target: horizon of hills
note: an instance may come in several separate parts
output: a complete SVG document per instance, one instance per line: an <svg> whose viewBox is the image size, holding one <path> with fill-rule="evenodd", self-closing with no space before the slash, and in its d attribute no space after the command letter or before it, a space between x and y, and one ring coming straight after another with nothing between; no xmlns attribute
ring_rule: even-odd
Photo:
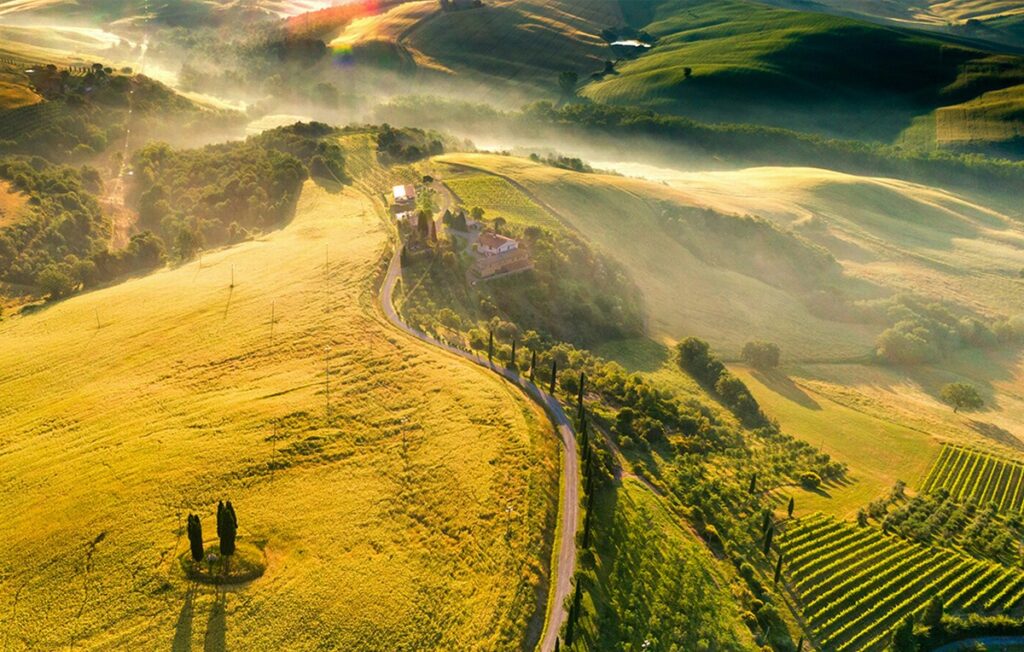
<svg viewBox="0 0 1024 652"><path fill-rule="evenodd" d="M5 648L350 649L624 650L918 651L975 637L1024 635L1024 291L1024 72L1013 2L807 4L692 0L535 1L178 2L159 3L0 2L0 404L0 510L13 542L0 555L0 632ZM515 245L517 269L490 277L475 239L483 231ZM231 552L215 502L231 499L239 548Z"/></svg>

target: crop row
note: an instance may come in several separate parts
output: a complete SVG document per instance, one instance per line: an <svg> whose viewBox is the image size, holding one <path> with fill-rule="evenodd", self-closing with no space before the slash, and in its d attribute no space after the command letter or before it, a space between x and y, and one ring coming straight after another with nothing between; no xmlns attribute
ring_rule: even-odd
<svg viewBox="0 0 1024 652"><path fill-rule="evenodd" d="M1024 464L961 447L945 445L926 477L921 488L928 493L945 488L955 500L972 500L982 504L995 504L999 509L1020 511L1024 505Z"/></svg>
<svg viewBox="0 0 1024 652"><path fill-rule="evenodd" d="M786 583L799 602L819 647L825 650L854 651L884 649L891 631L903 617L921 609L932 596L941 595L950 609L958 612L1007 613L1024 600L1024 574L1018 569L972 558L954 551L927 546L884 534L879 529L815 515L791 523L780 541ZM939 459L953 459L958 451L950 450ZM930 480L936 480L944 474L940 468Z"/></svg>

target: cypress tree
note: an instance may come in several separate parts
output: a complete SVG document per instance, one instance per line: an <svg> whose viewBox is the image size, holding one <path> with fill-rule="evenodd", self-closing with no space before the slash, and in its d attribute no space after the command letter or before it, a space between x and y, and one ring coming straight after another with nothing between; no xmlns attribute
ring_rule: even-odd
<svg viewBox="0 0 1024 652"><path fill-rule="evenodd" d="M533 383L535 382L535 371L537 360L536 351L534 350L531 355L530 374L530 382Z"/></svg>
<svg viewBox="0 0 1024 652"><path fill-rule="evenodd" d="M493 344L494 342L493 331L489 331L488 354L488 360L491 364L493 360Z"/></svg>
<svg viewBox="0 0 1024 652"><path fill-rule="evenodd" d="M549 393L553 396L555 395L556 387L557 365L557 360L552 360L551 380Z"/></svg>
<svg viewBox="0 0 1024 652"><path fill-rule="evenodd" d="M589 548L589 545L592 511L588 508L585 516L584 525L583 537L582 544L583 549Z"/></svg>
<svg viewBox="0 0 1024 652"><path fill-rule="evenodd" d="M225 530L224 527L224 505L223 501L219 501L217 509L217 528L216 528L218 539L223 539Z"/></svg>
<svg viewBox="0 0 1024 652"><path fill-rule="evenodd" d="M763 551L767 556L770 552L774 531L774 526L770 525L765 535Z"/></svg>
<svg viewBox="0 0 1024 652"><path fill-rule="evenodd" d="M514 369L517 368L516 359L516 348L517 344L515 339L514 341L513 339L510 360L510 368Z"/></svg>
<svg viewBox="0 0 1024 652"><path fill-rule="evenodd" d="M556 637L555 645L554 648L554 652L560 652L560 641L558 637Z"/></svg>
<svg viewBox="0 0 1024 652"><path fill-rule="evenodd" d="M791 497L789 501L787 510L789 518L792 518L795 506L795 497Z"/></svg>
<svg viewBox="0 0 1024 652"><path fill-rule="evenodd" d="M194 562L201 562L204 557L202 529L200 520L198 516L193 514L189 514L187 524L187 532L190 544L191 556Z"/></svg>
<svg viewBox="0 0 1024 652"><path fill-rule="evenodd" d="M775 569L774 576L774 583L777 584L780 579L783 561L783 555L780 553Z"/></svg>
<svg viewBox="0 0 1024 652"><path fill-rule="evenodd" d="M579 384L578 399L578 410L579 418L582 419L583 417L583 409L584 411L583 402L584 398L585 386L586 379L585 372L581 372Z"/></svg>
<svg viewBox="0 0 1024 652"><path fill-rule="evenodd" d="M803 652L804 637L800 637L797 647L797 652Z"/></svg>
<svg viewBox="0 0 1024 652"><path fill-rule="evenodd" d="M752 474L749 487L749 493L753 495L756 493L757 474L756 472Z"/></svg>
<svg viewBox="0 0 1024 652"><path fill-rule="evenodd" d="M218 534L220 539L219 546L220 553L224 556L230 556L234 554L235 550L235 542L237 530L237 521L233 507L229 501L225 504L221 503L218 507Z"/></svg>
<svg viewBox="0 0 1024 652"><path fill-rule="evenodd" d="M770 511L766 510L763 512L762 527L762 534L766 533L771 521L771 515Z"/></svg>

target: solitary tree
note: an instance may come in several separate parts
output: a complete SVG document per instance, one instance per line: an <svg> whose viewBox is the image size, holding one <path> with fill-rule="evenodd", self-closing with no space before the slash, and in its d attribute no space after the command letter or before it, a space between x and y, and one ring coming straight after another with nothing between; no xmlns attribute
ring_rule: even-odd
<svg viewBox="0 0 1024 652"><path fill-rule="evenodd" d="M515 340L513 340L510 358L510 368L514 369L517 368L516 359L516 346L517 344Z"/></svg>
<svg viewBox="0 0 1024 652"><path fill-rule="evenodd" d="M976 388L972 385L965 383L952 383L946 385L941 389L940 396L943 401L949 405L953 406L955 413L962 409L974 410L979 409L984 405L984 403Z"/></svg>
<svg viewBox="0 0 1024 652"><path fill-rule="evenodd" d="M537 359L536 352L535 350L531 352L530 375L530 382L534 384L535 378L535 371Z"/></svg>
<svg viewBox="0 0 1024 652"><path fill-rule="evenodd" d="M553 359L552 363L551 378L549 393L554 397L556 389L557 365L557 361Z"/></svg>
<svg viewBox="0 0 1024 652"><path fill-rule="evenodd" d="M581 420L583 416L583 404L585 388L586 379L585 372L581 372L579 383L578 398L578 415Z"/></svg>
<svg viewBox="0 0 1024 652"><path fill-rule="evenodd" d="M778 346L772 343L757 341L752 341L745 344L742 350L741 355L742 359L748 364L758 369L765 370L774 368L778 366L780 359L780 350Z"/></svg>
<svg viewBox="0 0 1024 652"><path fill-rule="evenodd" d="M941 627L941 623L944 610L944 604L941 596L935 596L927 603L921 617L921 623L935 630Z"/></svg>
<svg viewBox="0 0 1024 652"><path fill-rule="evenodd" d="M233 507L229 501L225 504L219 502L218 509L218 525L219 547L220 553L224 556L230 556L234 554L235 550L235 542L237 531L237 521Z"/></svg>
<svg viewBox="0 0 1024 652"><path fill-rule="evenodd" d="M191 556L194 562L201 562L204 557L203 541L201 521L197 515L189 514L187 522L187 532L190 544Z"/></svg>
<svg viewBox="0 0 1024 652"><path fill-rule="evenodd" d="M788 517L792 519L795 506L795 498L791 497L789 501L787 509Z"/></svg>
<svg viewBox="0 0 1024 652"><path fill-rule="evenodd" d="M774 583L777 584L780 579L783 561L783 555L780 553L775 569L774 576Z"/></svg>
<svg viewBox="0 0 1024 652"><path fill-rule="evenodd" d="M493 331L489 331L488 352L488 360L490 364L493 360L493 348L494 340Z"/></svg>
<svg viewBox="0 0 1024 652"><path fill-rule="evenodd" d="M574 71L565 71L560 74L558 80L559 87L564 97L569 98L575 96L577 84L579 79L578 74Z"/></svg>
<svg viewBox="0 0 1024 652"><path fill-rule="evenodd" d="M891 649L895 652L916 652L919 648L914 632L914 620L912 614L908 614L893 631L892 638Z"/></svg>
<svg viewBox="0 0 1024 652"><path fill-rule="evenodd" d="M769 525L766 533L764 539L764 543L763 550L766 555L770 554L771 547L774 531L774 525Z"/></svg>
<svg viewBox="0 0 1024 652"><path fill-rule="evenodd" d="M756 472L752 474L749 486L749 493L753 495L756 493L757 481L757 474Z"/></svg>

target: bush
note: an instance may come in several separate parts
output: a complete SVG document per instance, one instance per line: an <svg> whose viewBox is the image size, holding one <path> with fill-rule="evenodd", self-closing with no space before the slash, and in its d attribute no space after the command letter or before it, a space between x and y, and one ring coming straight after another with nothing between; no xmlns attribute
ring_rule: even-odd
<svg viewBox="0 0 1024 652"><path fill-rule="evenodd" d="M812 490L819 488L822 482L821 478L817 473L810 471L804 471L799 476L800 483L804 488Z"/></svg>

